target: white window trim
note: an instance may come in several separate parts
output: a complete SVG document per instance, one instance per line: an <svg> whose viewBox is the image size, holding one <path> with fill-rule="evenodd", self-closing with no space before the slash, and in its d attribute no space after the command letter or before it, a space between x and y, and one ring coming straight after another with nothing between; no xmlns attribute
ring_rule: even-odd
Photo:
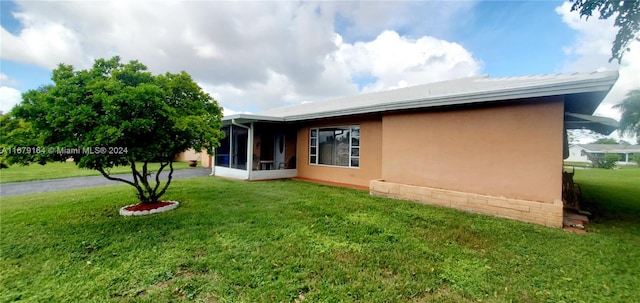
<svg viewBox="0 0 640 303"><path fill-rule="evenodd" d="M345 168L360 169L360 163L361 147L360 140L361 136L352 136L354 128L357 128L360 134L361 129L361 125L336 125L334 126L311 127L309 130L309 156L308 161L309 165L330 167L335 168ZM319 133L321 129L327 129L329 128L349 128L349 157L348 166L321 164L318 163L319 159ZM352 138L358 137L358 146L356 147L353 146ZM354 148L358 148L358 156L352 156L352 152ZM352 162L353 158L358 160L358 166L352 166ZM315 163L311 162L311 158L315 156ZM315 147L316 153L312 153L312 148ZM316 144L312 146L313 139L315 139ZM315 137L312 136L314 129L316 133Z"/></svg>

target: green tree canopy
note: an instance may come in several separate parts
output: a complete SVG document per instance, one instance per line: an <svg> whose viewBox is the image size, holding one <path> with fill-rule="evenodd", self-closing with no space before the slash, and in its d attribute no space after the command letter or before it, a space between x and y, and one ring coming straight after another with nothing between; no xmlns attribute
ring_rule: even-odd
<svg viewBox="0 0 640 303"><path fill-rule="evenodd" d="M616 139L608 138L601 138L591 143L592 144L618 144L618 141L614 140Z"/></svg>
<svg viewBox="0 0 640 303"><path fill-rule="evenodd" d="M7 168L9 164L8 159L12 154L25 151L25 155L20 156L26 161L43 164L47 162L42 155L38 153L26 153L26 150L20 150L12 149L12 147L21 146L37 146L40 141L39 135L34 131L30 124L22 119L16 117L10 112L0 116L0 168Z"/></svg>
<svg viewBox="0 0 640 303"><path fill-rule="evenodd" d="M635 40L640 42L640 1L636 0L575 0L570 11L578 11L581 17L586 17L587 19L592 15L594 11L598 11L601 19L607 19L616 15L614 25L619 28L618 32L613 42L612 51L612 55L609 61L617 59L619 64L625 52L629 51L630 44Z"/></svg>
<svg viewBox="0 0 640 303"><path fill-rule="evenodd" d="M638 140L638 144L640 144L640 89L636 89L628 92L624 100L620 103L613 107L620 109L622 113L620 121L619 131L623 134L627 134L631 136L635 136Z"/></svg>
<svg viewBox="0 0 640 303"><path fill-rule="evenodd" d="M141 203L154 203L164 194L171 181L173 170L172 162L176 155L191 148L198 150L206 149L211 153L225 134L220 130L222 111L216 101L201 89L186 72L174 74L153 75L139 61L132 61L126 64L121 63L118 56L108 60L102 59L95 60L92 69L75 71L71 65L60 64L53 72L52 77L54 84L23 93L23 101L12 110L16 118L25 120L38 135L37 142L11 142L15 144L44 147L35 151L37 156L13 153L7 156L9 162L27 164L34 162L63 161L71 157L79 167L98 170L106 178L127 183L135 187ZM115 166L131 166L133 181L110 176L109 169ZM156 175L155 184L149 182L150 173L147 169L148 162L160 162L161 166ZM165 168L169 168L168 179L161 188L159 175ZM136 167L136 162L143 162L141 167Z"/></svg>

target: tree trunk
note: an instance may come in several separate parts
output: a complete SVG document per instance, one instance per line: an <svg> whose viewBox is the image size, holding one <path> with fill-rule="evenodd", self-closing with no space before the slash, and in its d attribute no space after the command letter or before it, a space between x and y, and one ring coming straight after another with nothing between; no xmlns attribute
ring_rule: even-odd
<svg viewBox="0 0 640 303"><path fill-rule="evenodd" d="M102 168L97 169L104 177L110 180L122 182L131 185L136 189L138 198L141 203L155 203L159 201L160 197L164 195L171 182L174 169L171 161L163 162L160 163L160 167L155 176L155 185L150 184L148 180L151 174L148 170L148 162L143 163L141 173L137 168L135 162L131 161L130 165L132 172L133 181L131 181L111 176ZM167 166L169 167L169 172L167 180L161 187L160 175Z"/></svg>

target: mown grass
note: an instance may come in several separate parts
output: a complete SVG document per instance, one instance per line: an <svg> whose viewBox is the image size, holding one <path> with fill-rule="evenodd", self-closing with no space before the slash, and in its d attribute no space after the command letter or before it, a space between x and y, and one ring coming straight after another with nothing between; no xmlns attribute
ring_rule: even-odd
<svg viewBox="0 0 640 303"><path fill-rule="evenodd" d="M635 232L640 234L640 230L637 224L640 219L640 169L636 167L627 167L620 169L611 170L599 169L589 169L575 170L574 181L579 185L582 192L584 208L591 211L595 214L594 222L603 224L610 227L624 226L630 228L636 228ZM592 224L597 229L601 224Z"/></svg>
<svg viewBox="0 0 640 303"><path fill-rule="evenodd" d="M175 181L166 197L183 203L178 209L162 214L140 217L119 217L117 208L134 202L132 189L121 186L4 198L0 201L1 221L0 298L2 302L17 300L32 302L175 302L192 300L198 302L509 302L629 302L637 300L640 287L640 224L637 216L618 226L614 218L597 221L591 225L592 232L582 235L530 224L389 199L372 197L366 192L293 181L245 182L209 177ZM585 192L590 192L589 180L614 184L621 180L608 181L608 175L591 175L575 173ZM609 195L595 196L590 194L595 203L607 203ZM640 205L636 199L625 204L637 212Z"/></svg>
<svg viewBox="0 0 640 303"><path fill-rule="evenodd" d="M73 162L52 162L45 165L34 164L27 166L17 165L13 165L8 168L0 169L0 183L17 182L40 180L75 177L92 176L102 175L98 171L94 170L78 168ZM111 169L111 174L126 174L131 173L130 167L120 166ZM184 169L189 167L187 162L173 162L174 169ZM156 172L160 167L159 163L149 163L149 169Z"/></svg>

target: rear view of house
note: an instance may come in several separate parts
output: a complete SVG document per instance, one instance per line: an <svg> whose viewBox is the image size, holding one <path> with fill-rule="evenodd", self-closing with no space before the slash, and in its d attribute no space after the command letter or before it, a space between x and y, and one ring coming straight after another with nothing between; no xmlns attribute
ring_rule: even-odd
<svg viewBox="0 0 640 303"><path fill-rule="evenodd" d="M298 177L369 188L371 194L437 205L557 227L562 227L562 159L569 155L566 136L566 129L585 128L607 134L618 128L616 120L591 116L618 78L617 72L586 73L500 78L478 76L344 98L272 109L257 115L242 114L225 117L223 121L226 138L214 155L215 175L251 180Z"/></svg>

